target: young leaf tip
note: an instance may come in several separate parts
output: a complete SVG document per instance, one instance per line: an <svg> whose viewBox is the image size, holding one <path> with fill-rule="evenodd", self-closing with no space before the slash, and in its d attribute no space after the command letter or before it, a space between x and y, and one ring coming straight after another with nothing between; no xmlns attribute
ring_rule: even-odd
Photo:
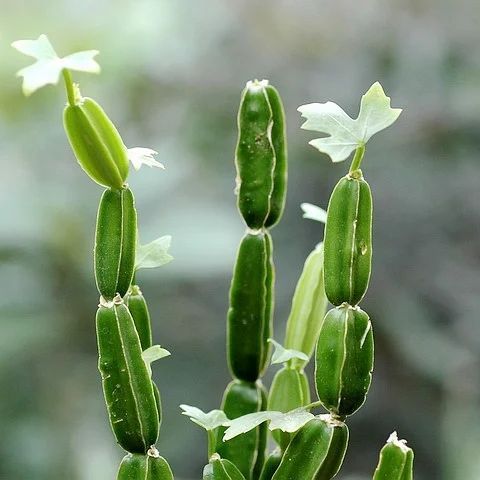
<svg viewBox="0 0 480 480"><path fill-rule="evenodd" d="M147 370L150 376L152 375L151 364L156 361L171 355L169 351L163 348L159 345L155 345L148 348L142 352L142 358L147 368Z"/></svg>
<svg viewBox="0 0 480 480"><path fill-rule="evenodd" d="M403 109L390 107L390 97L386 96L382 86L379 82L375 82L361 98L359 114L357 118L353 119L337 104L329 101L325 103L313 103L300 106L298 110L306 120L300 128L326 134L327 136L311 140L309 143L321 152L330 156L333 162L339 162L347 159L354 150L365 145L372 136L394 123Z"/></svg>
<svg viewBox="0 0 480 480"><path fill-rule="evenodd" d="M303 218L318 221L324 224L326 223L327 216L327 212L322 208L313 204L307 203L303 203L300 205L303 212Z"/></svg>
<svg viewBox="0 0 480 480"><path fill-rule="evenodd" d="M153 345L142 352L142 356L144 360L149 362L150 363L170 355L172 354L167 350L163 348L159 345Z"/></svg>
<svg viewBox="0 0 480 480"><path fill-rule="evenodd" d="M246 89L255 90L259 90L268 86L269 82L267 79L260 80L256 79L252 80L251 80L246 83Z"/></svg>
<svg viewBox="0 0 480 480"><path fill-rule="evenodd" d="M173 260L173 257L168 253L171 243L172 236L168 235L160 237L145 245L138 244L136 251L135 270L146 268L155 268L166 264Z"/></svg>
<svg viewBox="0 0 480 480"><path fill-rule="evenodd" d="M137 171L144 165L151 167L155 167L165 169L164 165L153 158L158 152L152 149L143 147L135 147L127 149L127 153L128 157L134 168Z"/></svg>
<svg viewBox="0 0 480 480"><path fill-rule="evenodd" d="M399 439L396 431L392 432L387 440L387 444L389 443L393 444L398 447L403 451L406 452L411 449L407 446L407 441L403 439Z"/></svg>
<svg viewBox="0 0 480 480"><path fill-rule="evenodd" d="M274 346L274 351L272 355L271 364L285 363L293 359L297 359L308 362L309 358L305 353L297 350L284 348L283 346L271 338L269 338L268 341L270 343Z"/></svg>
<svg viewBox="0 0 480 480"><path fill-rule="evenodd" d="M62 58L58 56L48 38L45 34L41 34L36 40L22 40L14 41L11 46L21 53L32 57L36 60L33 64L22 69L17 72L17 76L23 77L22 91L25 95L29 96L41 87L51 84L57 84L61 74L64 69L92 73L100 73L100 65L93 59L99 52L96 50L90 50L77 52Z"/></svg>
<svg viewBox="0 0 480 480"><path fill-rule="evenodd" d="M228 421L226 414L221 410L216 409L209 412L204 412L200 409L196 407L184 404L181 404L180 407L183 410L182 415L188 416L191 421L208 431L213 430L221 426Z"/></svg>

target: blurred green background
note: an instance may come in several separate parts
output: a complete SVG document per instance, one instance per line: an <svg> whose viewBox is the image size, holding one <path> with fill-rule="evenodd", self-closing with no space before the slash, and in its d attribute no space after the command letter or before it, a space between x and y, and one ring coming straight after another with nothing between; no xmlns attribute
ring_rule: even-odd
<svg viewBox="0 0 480 480"><path fill-rule="evenodd" d="M113 479L122 453L115 445L107 422L97 368L94 316L98 299L93 279L92 246L96 208L101 191L77 166L63 133L61 114L65 99L63 87L47 87L26 100L14 73L30 61L10 48L11 41L47 34L60 55L91 48L100 49L101 77L77 73L84 94L97 98L118 126L127 145L156 148L167 170L132 172L130 183L136 194L143 243L167 232L172 235L174 262L159 270L142 272L138 277L153 313L155 339L174 354L156 365L154 374L162 392L165 416L159 443L160 452L169 459L178 479L198 479L206 459L206 435L179 413L180 402L206 409L217 408L229 377L225 363L225 317L232 266L243 226L235 207L233 154L236 138L236 113L241 89L250 78L268 78L282 93L287 113L290 160L289 196L283 220L273 232L277 273L276 338L281 341L293 290L306 256L323 235L323 226L302 219L299 204L305 201L325 206L334 184L347 168L346 163L334 165L306 143L313 135L300 130L299 104L332 99L356 116L360 97L375 80L380 80L395 107L405 108L397 124L370 141L363 167L375 197L374 263L371 287L363 305L371 315L376 335L376 366L373 384L365 407L351 419L351 443L341 480L370 479L382 443L395 428L416 451L416 480L478 480L480 476L480 394L479 359L480 335L480 229L480 35L478 27L480 4L475 0L328 0L324 1L286 0L115 0L3 0L0 22L0 161L2 170L0 240L0 479L5 480Z"/></svg>

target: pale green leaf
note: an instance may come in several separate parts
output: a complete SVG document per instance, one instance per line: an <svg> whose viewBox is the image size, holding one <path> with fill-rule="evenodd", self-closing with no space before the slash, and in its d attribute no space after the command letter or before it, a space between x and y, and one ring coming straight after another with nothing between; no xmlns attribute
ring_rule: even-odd
<svg viewBox="0 0 480 480"><path fill-rule="evenodd" d="M315 417L303 407L284 413L277 411L262 411L249 414L227 421L223 425L228 427L223 437L223 441L227 441L237 436L245 433L255 428L263 422L268 421L270 430L274 430L279 429L285 432L293 433L298 430L309 421Z"/></svg>
<svg viewBox="0 0 480 480"><path fill-rule="evenodd" d="M173 257L168 253L171 243L171 236L167 235L158 238L155 240L145 245L137 245L135 267L136 270L143 268L155 268L166 264L173 260Z"/></svg>
<svg viewBox="0 0 480 480"><path fill-rule="evenodd" d="M57 84L63 68L59 59L46 59L44 60L39 60L33 64L18 71L16 75L23 78L22 90L25 96L29 96L38 89L49 84L53 85Z"/></svg>
<svg viewBox="0 0 480 480"><path fill-rule="evenodd" d="M100 73L100 67L98 63L93 58L100 53L96 50L88 50L74 53L67 56L62 59L63 67L71 70L84 72L91 73Z"/></svg>
<svg viewBox="0 0 480 480"><path fill-rule="evenodd" d="M182 414L188 416L190 420L203 428L208 431L213 430L221 426L229 420L222 410L213 410L206 413L199 409L199 408L183 404L179 406L183 410Z"/></svg>
<svg viewBox="0 0 480 480"><path fill-rule="evenodd" d="M151 363L160 359L172 355L169 351L163 348L159 345L155 345L150 347L142 352L142 358L144 361L150 376L152 375Z"/></svg>
<svg viewBox="0 0 480 480"><path fill-rule="evenodd" d="M327 136L310 141L309 143L320 151L330 156L333 162L339 162L345 160L357 147L362 146L375 134L391 125L398 117L402 110L397 108L393 109L390 106L390 98L386 96L382 87L379 82L375 82L366 93L362 96L359 115L355 120L348 116L343 109L333 102L307 104L300 106L298 110L306 120L301 128L327 134Z"/></svg>
<svg viewBox="0 0 480 480"><path fill-rule="evenodd" d="M281 412L271 411L261 411L259 412L251 413L225 422L223 425L228 427L223 437L223 441L227 441L237 436L247 432L255 428L262 423L277 417L278 415L282 415Z"/></svg>
<svg viewBox="0 0 480 480"><path fill-rule="evenodd" d="M302 203L301 208L303 211L303 218L314 220L318 221L325 224L327 217L327 212L320 207L309 203Z"/></svg>
<svg viewBox="0 0 480 480"><path fill-rule="evenodd" d="M23 77L23 83L22 87L24 94L28 96L38 89L46 85L58 83L61 74L64 69L94 73L98 73L100 70L98 63L92 58L100 52L95 50L83 51L71 54L63 58L59 57L53 48L46 35L41 34L36 40L20 40L12 43L12 47L24 54L35 58L36 62L31 65L24 68L17 72L17 76Z"/></svg>
<svg viewBox="0 0 480 480"><path fill-rule="evenodd" d="M392 109L390 105L390 97L386 97L384 90L379 82L375 82L366 93L362 96L359 115L356 121L362 128L362 137L364 144L375 134L383 130L393 124L397 119L403 110L399 108Z"/></svg>
<svg viewBox="0 0 480 480"><path fill-rule="evenodd" d="M12 42L12 47L24 54L32 57L38 60L43 59L53 59L58 58L58 56L46 35L42 34L38 38L37 40L20 40Z"/></svg>
<svg viewBox="0 0 480 480"><path fill-rule="evenodd" d="M153 158L153 156L158 154L158 152L149 148L141 147L128 148L127 153L128 157L134 168L134 169L138 171L142 165L164 169L164 165Z"/></svg>
<svg viewBox="0 0 480 480"><path fill-rule="evenodd" d="M299 359L304 361L308 361L309 357L303 352L297 350L284 348L281 344L272 339L268 339L268 342L272 343L274 347L274 351L272 355L271 362L272 366L274 364L284 363L289 361L293 359Z"/></svg>
<svg viewBox="0 0 480 480"><path fill-rule="evenodd" d="M284 432L292 433L298 430L307 423L314 418L314 415L302 408L298 408L296 409L282 414L271 419L269 426L270 430L280 429Z"/></svg>

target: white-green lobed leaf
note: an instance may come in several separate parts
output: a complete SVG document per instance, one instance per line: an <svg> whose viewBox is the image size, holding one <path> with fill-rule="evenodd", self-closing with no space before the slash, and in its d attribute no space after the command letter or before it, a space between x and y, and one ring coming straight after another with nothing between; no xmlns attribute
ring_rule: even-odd
<svg viewBox="0 0 480 480"><path fill-rule="evenodd" d="M179 406L183 410L182 414L188 416L190 420L203 428L208 431L213 430L221 426L226 423L228 419L224 412L221 410L216 409L209 412L204 412L200 409L196 407L183 404Z"/></svg>
<svg viewBox="0 0 480 480"><path fill-rule="evenodd" d="M172 261L173 257L168 253L171 243L172 238L169 234L158 238L151 242L145 245L138 245L136 252L135 270L143 268L155 268L166 264Z"/></svg>
<svg viewBox="0 0 480 480"><path fill-rule="evenodd" d="M128 149L127 152L128 157L134 168L134 169L138 171L142 165L164 169L164 165L153 158L153 156L158 154L158 152L152 149L143 147L134 147Z"/></svg>
<svg viewBox="0 0 480 480"><path fill-rule="evenodd" d="M303 212L303 218L309 219L313 220L318 221L324 224L326 223L327 216L327 212L322 208L318 206L308 203L302 203L301 208Z"/></svg>
<svg viewBox="0 0 480 480"><path fill-rule="evenodd" d="M163 348L159 345L155 345L150 347L142 352L142 358L144 361L150 376L152 375L151 363L160 359L172 355L169 351Z"/></svg>
<svg viewBox="0 0 480 480"><path fill-rule="evenodd" d="M223 425L228 427L223 437L223 441L227 441L237 436L252 430L265 421L269 421L268 429L273 430L279 429L285 432L293 433L298 430L315 416L309 412L304 408L297 408L297 409L284 413L276 411L262 411L249 414L227 421Z"/></svg>
<svg viewBox="0 0 480 480"><path fill-rule="evenodd" d="M100 67L94 58L99 52L96 50L83 51L74 53L61 58L56 53L46 35L42 34L35 40L19 40L12 43L12 47L24 54L35 58L36 62L31 65L24 68L17 72L17 76L23 77L23 83L22 88L25 95L29 96L38 89L49 84L57 84L61 74L64 69L93 73L100 73Z"/></svg>
<svg viewBox="0 0 480 480"><path fill-rule="evenodd" d="M300 106L298 110L306 120L300 128L328 134L328 136L311 140L309 143L320 151L330 156L333 162L339 162L345 160L358 147L365 145L373 135L393 124L403 110L398 108L391 108L390 101L379 82L375 82L366 93L362 96L359 114L356 119L350 118L342 108L333 102L319 103L313 103Z"/></svg>
<svg viewBox="0 0 480 480"><path fill-rule="evenodd" d="M237 436L247 432L255 428L264 422L272 419L281 414L281 412L273 411L261 411L252 413L227 421L223 425L228 427L223 437L223 441L227 441Z"/></svg>
<svg viewBox="0 0 480 480"><path fill-rule="evenodd" d="M314 415L303 408L300 408L284 413L271 419L269 426L269 429L272 430L280 429L284 432L292 433L298 430L307 423L314 418Z"/></svg>
<svg viewBox="0 0 480 480"><path fill-rule="evenodd" d="M297 350L285 348L280 344L271 338L267 340L274 346L274 351L271 360L271 364L278 364L287 362L293 359L299 359L308 362L309 358L305 353Z"/></svg>

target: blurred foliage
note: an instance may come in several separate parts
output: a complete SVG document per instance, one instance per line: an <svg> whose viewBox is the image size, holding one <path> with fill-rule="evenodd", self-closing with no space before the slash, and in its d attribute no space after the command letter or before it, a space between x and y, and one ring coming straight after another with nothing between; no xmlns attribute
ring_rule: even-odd
<svg viewBox="0 0 480 480"><path fill-rule="evenodd" d="M75 75L85 93L97 99L116 122L128 146L154 147L168 170L132 173L131 184L136 194L143 243L163 234L172 234L174 262L157 271L142 272L139 279L153 313L155 339L174 354L154 367L154 374L162 390L165 416L158 448L171 462L178 479L198 478L207 455L204 434L180 415L179 403L195 404L204 409L217 408L228 377L225 362L225 317L231 269L243 227L235 210L233 157L239 94L248 78L269 78L284 97L288 122L290 158L289 198L284 218L274 232L277 279L276 338L281 340L293 290L305 257L322 236L321 226L301 219L299 204L305 201L326 206L330 192L347 165L334 165L308 145L309 134L299 130L298 104L332 99L355 115L359 96L377 79L404 113L395 125L370 143L363 168L375 194L374 275L365 306L373 319L376 336L376 368L372 389L365 407L351 421L351 444L341 478L352 480L370 479L379 451L389 433L396 428L416 451L416 479L477 480L480 476L479 368L480 202L480 60L477 1L385 0L348 1L268 0L261 1L109 0L3 0L0 24L0 159L2 170L0 241L1 330L0 343L0 420L0 479L84 480L113 478L121 454L107 425L96 362L94 320L97 298L93 280L92 243L97 202L101 192L76 165L62 130L61 113L66 98L61 88L48 87L26 100L14 75L27 61L9 46L13 40L47 34L61 55L80 49L99 48L102 76Z"/></svg>

